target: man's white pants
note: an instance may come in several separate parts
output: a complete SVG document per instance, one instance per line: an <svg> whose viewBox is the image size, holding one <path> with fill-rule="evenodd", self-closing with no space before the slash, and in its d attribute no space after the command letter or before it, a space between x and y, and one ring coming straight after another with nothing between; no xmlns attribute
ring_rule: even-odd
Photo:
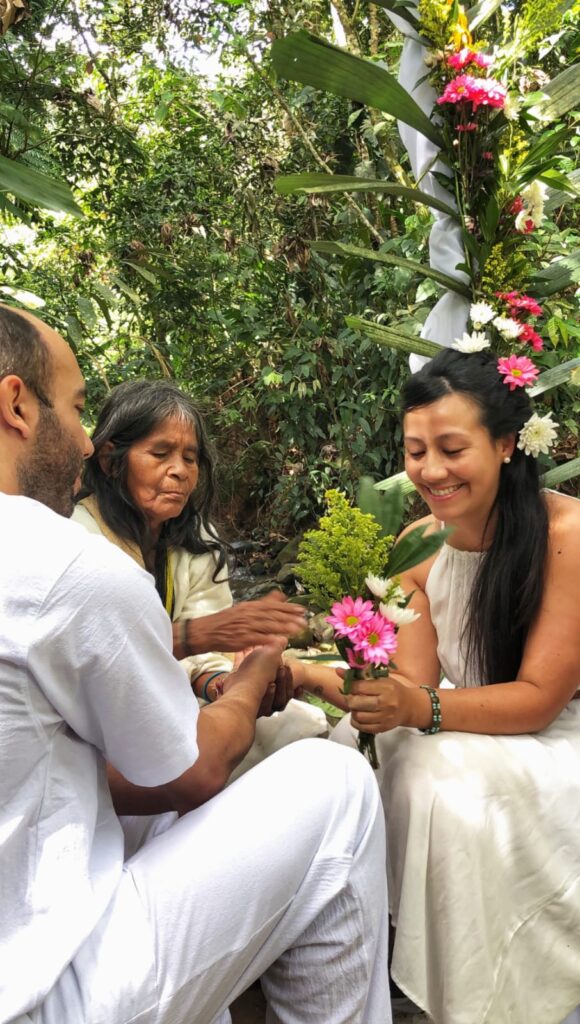
<svg viewBox="0 0 580 1024"><path fill-rule="evenodd" d="M119 887L103 919L31 1019L40 1024L212 1024L241 992L260 976L269 1005L269 1024L391 1024L388 976L388 925L383 814L375 778L361 755L321 740L304 740L273 755L205 805L174 822L167 814L152 826L159 833L148 840L127 860ZM129 819L144 835L143 819Z"/></svg>

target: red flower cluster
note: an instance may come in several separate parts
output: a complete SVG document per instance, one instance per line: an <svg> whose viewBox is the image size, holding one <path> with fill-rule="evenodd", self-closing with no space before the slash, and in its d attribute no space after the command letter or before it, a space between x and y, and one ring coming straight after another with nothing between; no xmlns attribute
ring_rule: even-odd
<svg viewBox="0 0 580 1024"><path fill-rule="evenodd" d="M540 317L543 313L543 309L532 297L515 291L505 293L501 292L495 292L496 297L508 304L508 315L521 324L521 331L517 339L519 343L528 343L536 351L541 351L543 347L543 341L540 335L527 323L521 323L521 316Z"/></svg>

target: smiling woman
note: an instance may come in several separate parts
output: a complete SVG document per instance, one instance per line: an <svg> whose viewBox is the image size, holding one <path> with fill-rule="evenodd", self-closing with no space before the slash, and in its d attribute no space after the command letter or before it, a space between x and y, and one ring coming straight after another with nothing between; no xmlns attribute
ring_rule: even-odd
<svg viewBox="0 0 580 1024"><path fill-rule="evenodd" d="M395 934L391 976L436 1024L560 1024L580 1000L580 817L580 701L573 699L580 685L578 581L580 577L580 501L540 489L537 461L526 449L524 428L532 411L524 386L509 389L498 372L498 359L488 351L468 355L446 349L406 382L403 392L405 469L430 509L422 521L430 532L450 526L453 532L436 554L402 575L400 582L419 618L400 631L395 671L386 679L356 681L347 700L351 713L338 726L332 738L355 745L357 729L375 734L380 767L377 776L387 814L389 891Z"/></svg>

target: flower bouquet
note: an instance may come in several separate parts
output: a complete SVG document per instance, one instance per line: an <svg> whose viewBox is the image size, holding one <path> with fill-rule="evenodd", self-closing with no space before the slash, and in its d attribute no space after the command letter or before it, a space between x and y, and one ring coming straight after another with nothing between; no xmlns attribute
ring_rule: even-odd
<svg viewBox="0 0 580 1024"><path fill-rule="evenodd" d="M333 625L336 647L349 668L345 671L343 693L350 693L354 679L386 677L395 666L391 659L397 648L397 634L400 627L415 621L419 615L408 606L413 594L404 594L398 575L435 553L448 535L449 529L425 535L425 526L416 527L396 544L394 535L398 530L402 513L403 499L400 489L394 487L382 496L369 478L362 478L358 493L358 507L350 505L345 495L335 490L325 493L329 512L321 518L318 528L305 534L298 553L298 575L305 587L312 606L329 612L326 621ZM378 767L374 736L360 731L357 744L374 768Z"/></svg>

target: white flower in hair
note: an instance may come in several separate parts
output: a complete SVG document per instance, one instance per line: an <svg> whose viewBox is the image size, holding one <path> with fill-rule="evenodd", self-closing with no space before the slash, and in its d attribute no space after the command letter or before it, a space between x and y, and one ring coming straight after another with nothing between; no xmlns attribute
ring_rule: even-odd
<svg viewBox="0 0 580 1024"><path fill-rule="evenodd" d="M451 348L464 353L472 353L480 351L490 347L490 343L484 332L474 332L471 334L465 332L460 340L456 338Z"/></svg>
<svg viewBox="0 0 580 1024"><path fill-rule="evenodd" d="M542 418L534 412L521 429L519 433L518 449L524 450L525 454L537 458L540 452L546 455L553 445L557 435L556 429L559 424L552 420L551 412Z"/></svg>
<svg viewBox="0 0 580 1024"><path fill-rule="evenodd" d="M490 322L496 315L496 311L487 302L481 302L477 303L473 303L470 308L470 318L476 329L478 329Z"/></svg>
<svg viewBox="0 0 580 1024"><path fill-rule="evenodd" d="M514 319L510 317L500 317L495 318L493 321L494 326L503 337L510 340L517 338L521 333L524 327Z"/></svg>
<svg viewBox="0 0 580 1024"><path fill-rule="evenodd" d="M382 615L397 626L409 624L417 620L421 614L408 607L401 607L396 603L390 603L386 604L382 603L379 606L379 610Z"/></svg>

